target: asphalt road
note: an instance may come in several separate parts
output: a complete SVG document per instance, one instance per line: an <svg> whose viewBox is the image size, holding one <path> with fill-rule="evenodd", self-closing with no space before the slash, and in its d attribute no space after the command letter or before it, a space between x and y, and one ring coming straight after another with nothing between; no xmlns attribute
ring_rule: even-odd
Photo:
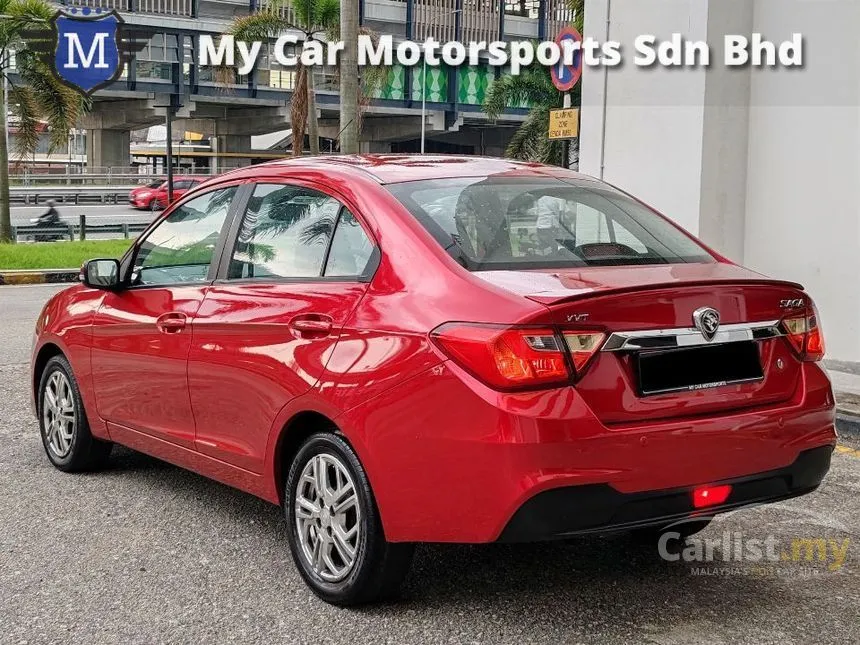
<svg viewBox="0 0 860 645"><path fill-rule="evenodd" d="M663 562L656 553L622 538L596 538L533 546L421 546L400 602L355 610L335 609L316 599L301 581L290 559L281 510L254 498L140 454L118 450L107 472L66 476L48 465L28 403L27 367L32 321L55 287L1 287L0 292L0 552L0 642L5 643L367 643L656 643L662 645L752 643L847 643L860 641L860 453L845 445L834 457L831 472L817 493L790 502L738 512L708 528L702 536L718 539L726 532L740 533L743 539L775 537L782 545L794 538L825 538L848 548L840 567L835 561L783 562L766 566L731 562L713 561L696 575L689 562ZM720 574L717 567L735 567Z"/></svg>
<svg viewBox="0 0 860 645"><path fill-rule="evenodd" d="M77 223L81 214L86 215L88 224L105 224L150 222L154 216L151 212L144 210L137 210L128 205L78 205L57 203L56 207L62 220L69 223ZM30 219L35 218L46 212L48 208L44 205L30 206L11 205L11 216L12 224L16 226L30 224Z"/></svg>

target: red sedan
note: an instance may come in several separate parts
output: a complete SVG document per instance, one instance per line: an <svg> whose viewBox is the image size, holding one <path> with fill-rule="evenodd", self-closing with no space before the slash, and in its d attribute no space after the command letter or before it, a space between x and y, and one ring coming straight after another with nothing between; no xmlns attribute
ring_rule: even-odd
<svg viewBox="0 0 860 645"><path fill-rule="evenodd" d="M121 260L92 260L82 268L82 283L51 298L37 322L31 385L49 461L63 471L78 471L101 466L117 442L283 505L293 557L308 586L330 603L349 604L373 600L397 590L417 542L537 541L621 529L654 536L671 524L681 538L703 528L712 514L814 491L828 470L835 439L833 395L821 361L825 347L814 304L798 283L770 279L733 264L636 199L602 182L555 167L483 158L368 156L285 160L228 173L199 186L158 218Z"/></svg>
<svg viewBox="0 0 860 645"><path fill-rule="evenodd" d="M136 209L145 209L155 211L164 209L170 201L168 197L168 185L166 180L157 180L145 185L132 189L129 194L129 204ZM206 180L201 178L189 176L174 176L173 201L177 200L194 187Z"/></svg>

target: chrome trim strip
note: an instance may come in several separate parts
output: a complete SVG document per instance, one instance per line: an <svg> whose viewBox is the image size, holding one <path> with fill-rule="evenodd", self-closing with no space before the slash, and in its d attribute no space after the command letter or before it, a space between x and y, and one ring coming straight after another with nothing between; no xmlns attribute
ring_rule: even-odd
<svg viewBox="0 0 860 645"><path fill-rule="evenodd" d="M611 333L600 350L606 352L651 350L710 345L770 338L784 335L778 320L770 321L722 325L710 341L705 338L700 331L692 327L655 330L643 330Z"/></svg>

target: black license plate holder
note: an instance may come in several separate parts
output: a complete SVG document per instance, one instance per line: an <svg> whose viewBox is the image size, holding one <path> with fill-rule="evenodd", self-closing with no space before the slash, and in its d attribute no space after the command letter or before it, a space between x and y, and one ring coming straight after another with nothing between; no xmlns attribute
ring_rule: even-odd
<svg viewBox="0 0 860 645"><path fill-rule="evenodd" d="M636 360L640 395L647 396L676 392L704 390L734 384L757 381L764 378L758 344L755 340L739 342L640 352Z"/></svg>

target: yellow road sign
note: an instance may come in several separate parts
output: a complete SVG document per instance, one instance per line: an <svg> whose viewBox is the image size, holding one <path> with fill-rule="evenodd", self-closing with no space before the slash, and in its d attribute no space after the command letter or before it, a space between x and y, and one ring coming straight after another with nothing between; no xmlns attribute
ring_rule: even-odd
<svg viewBox="0 0 860 645"><path fill-rule="evenodd" d="M579 129L579 109L558 109L550 111L549 128L548 135L549 139L568 139L578 137Z"/></svg>

